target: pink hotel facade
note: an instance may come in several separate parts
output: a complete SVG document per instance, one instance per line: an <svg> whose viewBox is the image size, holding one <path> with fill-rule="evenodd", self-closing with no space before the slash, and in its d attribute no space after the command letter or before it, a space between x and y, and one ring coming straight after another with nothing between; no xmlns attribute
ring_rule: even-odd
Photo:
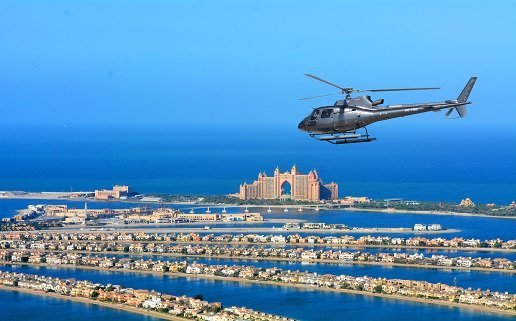
<svg viewBox="0 0 516 321"><path fill-rule="evenodd" d="M333 182L329 184L323 184L316 170L312 170L307 174L301 174L294 165L290 171L281 173L278 167L274 170L274 176L269 176L264 172L259 174L257 180L250 184L244 183L240 186L240 190L239 195L240 199L290 199L298 201L306 201L317 202L324 199L329 200L333 200L338 199L338 185Z"/></svg>

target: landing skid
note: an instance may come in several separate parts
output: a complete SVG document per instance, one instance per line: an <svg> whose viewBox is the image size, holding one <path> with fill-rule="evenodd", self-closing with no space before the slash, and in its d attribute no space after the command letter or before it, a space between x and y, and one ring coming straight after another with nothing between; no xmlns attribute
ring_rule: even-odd
<svg viewBox="0 0 516 321"><path fill-rule="evenodd" d="M325 141L334 144L346 144L367 142L371 142L376 140L376 138L370 136L366 128L364 126L365 134L360 134L356 131L349 131L337 133L319 134L310 134L310 137L321 141Z"/></svg>

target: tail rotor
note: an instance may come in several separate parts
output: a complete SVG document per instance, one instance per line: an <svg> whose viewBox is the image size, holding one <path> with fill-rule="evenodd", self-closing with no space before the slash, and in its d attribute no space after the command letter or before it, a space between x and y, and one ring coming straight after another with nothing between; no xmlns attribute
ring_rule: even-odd
<svg viewBox="0 0 516 321"><path fill-rule="evenodd" d="M447 101L446 102L454 103L458 103L462 105L453 107L448 110L446 114L446 118L450 116L454 109L456 110L459 116L459 117L456 118L461 118L466 116L467 112L466 108L466 104L470 104L472 102L468 102L468 99L470 94L477 79L477 77L471 77L470 79L458 97L457 100L453 100Z"/></svg>

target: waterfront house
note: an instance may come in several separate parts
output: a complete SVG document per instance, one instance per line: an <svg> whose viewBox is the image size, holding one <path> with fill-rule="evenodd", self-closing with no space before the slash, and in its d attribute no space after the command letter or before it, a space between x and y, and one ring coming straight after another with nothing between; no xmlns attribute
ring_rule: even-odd
<svg viewBox="0 0 516 321"><path fill-rule="evenodd" d="M355 256L360 254L360 252L344 252L339 255L339 259L345 261L354 261L355 257Z"/></svg>
<svg viewBox="0 0 516 321"><path fill-rule="evenodd" d="M31 263L38 264L44 262L43 256L39 253L32 253L28 259L28 262Z"/></svg>
<svg viewBox="0 0 516 321"><path fill-rule="evenodd" d="M190 274L201 274L204 270L204 268L200 265L195 264L191 265L188 265L186 268L186 269L185 273Z"/></svg>
<svg viewBox="0 0 516 321"><path fill-rule="evenodd" d="M472 266L472 262L470 258L458 258L456 261L456 265L462 267L470 267Z"/></svg>
<svg viewBox="0 0 516 321"><path fill-rule="evenodd" d="M480 247L481 241L478 239L468 239L463 241L462 244L463 245L467 247Z"/></svg>
<svg viewBox="0 0 516 321"><path fill-rule="evenodd" d="M301 259L304 260L309 260L318 259L318 254L314 250L310 250L308 251L304 251L301 255Z"/></svg>
<svg viewBox="0 0 516 321"><path fill-rule="evenodd" d="M114 262L113 259L106 258L100 261L98 266L101 268L110 268L114 266Z"/></svg>
<svg viewBox="0 0 516 321"><path fill-rule="evenodd" d="M161 298L156 296L153 296L145 300L141 303L142 307L146 309L155 309L159 306L161 305Z"/></svg>
<svg viewBox="0 0 516 321"><path fill-rule="evenodd" d="M453 259L449 258L441 258L437 260L437 265L442 266L452 266L454 261Z"/></svg>

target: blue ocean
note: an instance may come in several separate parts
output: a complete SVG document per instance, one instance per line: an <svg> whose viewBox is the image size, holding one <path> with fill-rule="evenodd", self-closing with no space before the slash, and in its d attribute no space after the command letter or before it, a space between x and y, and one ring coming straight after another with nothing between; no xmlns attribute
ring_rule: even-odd
<svg viewBox="0 0 516 321"><path fill-rule="evenodd" d="M373 127L379 141L370 143L339 146L317 141L298 131L294 124L276 125L231 125L218 123L189 125L72 125L68 126L48 125L9 125L0 127L0 190L55 191L81 191L108 188L115 184L128 184L141 193L212 194L236 193L241 183L254 181L261 170L271 174L278 165L281 170L288 170L295 164L302 173L316 168L324 182L336 181L340 186L340 195L363 195L378 199L393 198L457 202L468 196L476 202L506 204L516 200L516 127L490 126L484 130L455 120L440 120L423 125L406 127L406 122L395 120L388 124L378 124Z"/></svg>

